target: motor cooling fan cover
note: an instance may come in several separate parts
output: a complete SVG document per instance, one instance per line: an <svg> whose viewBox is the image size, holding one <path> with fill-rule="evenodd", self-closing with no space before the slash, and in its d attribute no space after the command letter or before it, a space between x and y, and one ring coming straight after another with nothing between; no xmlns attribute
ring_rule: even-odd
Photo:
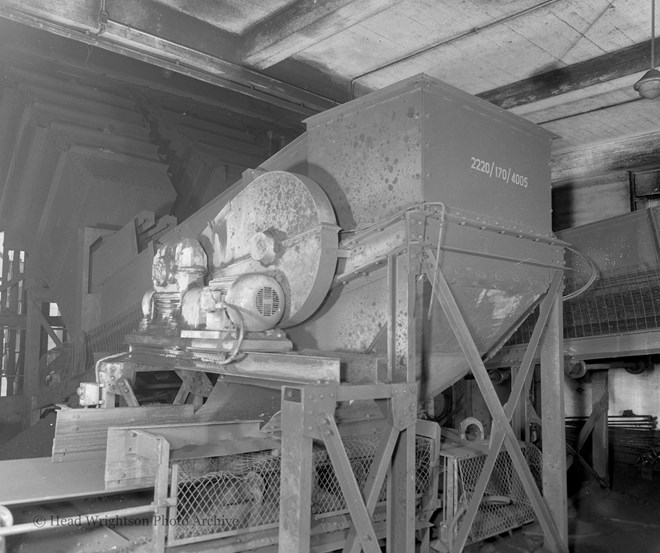
<svg viewBox="0 0 660 553"><path fill-rule="evenodd" d="M229 309L229 316L236 325L242 324L247 331L262 331L274 328L280 321L284 312L285 302L284 293L277 280L264 274L255 273L240 276L232 284L227 293L226 302L237 309L242 317L242 321L235 320L235 314Z"/></svg>
<svg viewBox="0 0 660 553"><path fill-rule="evenodd" d="M316 311L328 292L336 269L338 237L338 228L332 205L319 185L307 177L283 171L272 171L259 175L225 205L202 233L199 239L210 258L211 278L239 277L243 275L263 274L275 279L282 289L281 316L278 326L284 328L301 323ZM272 297L264 289L263 310L272 309Z"/></svg>

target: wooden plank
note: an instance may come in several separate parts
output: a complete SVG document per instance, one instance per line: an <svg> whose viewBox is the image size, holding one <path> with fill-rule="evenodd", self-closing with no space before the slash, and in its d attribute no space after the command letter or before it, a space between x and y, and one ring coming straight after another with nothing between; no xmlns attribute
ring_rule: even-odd
<svg viewBox="0 0 660 553"><path fill-rule="evenodd" d="M212 84L198 80L193 82L186 76L175 73L164 73L161 68L145 63L138 59L128 58L110 50L96 49L84 68L80 68L79 59L85 58L88 45L81 42L66 39L51 33L46 35L42 32L9 22L0 17L0 33L3 37L3 48L0 52L0 58L9 65L16 63L17 59L38 64L55 65L62 74L71 76L75 79L87 79L91 74L117 85L135 85L158 103L177 101L182 102L193 102L211 108L216 115L239 126L252 127L267 124L273 128L286 129L297 134L303 129L300 114L284 109L280 109L267 103L227 89L220 89ZM141 135L137 126L131 133L123 130L123 134ZM87 119L95 120L93 114L86 114ZM12 151L6 147L3 152Z"/></svg>
<svg viewBox="0 0 660 553"><path fill-rule="evenodd" d="M241 41L242 61L261 69L265 69L309 47L385 10L398 3L397 0L326 0L322 2L315 0L298 0L254 27L244 34Z"/></svg>
<svg viewBox="0 0 660 553"><path fill-rule="evenodd" d="M584 445L589 436L602 417L607 418L607 412L609 405L608 393L605 391L598 400L593 403L591 413L583 427L580 430L576 444L576 451L579 452ZM592 380L595 375L597 378L597 373L592 373Z"/></svg>
<svg viewBox="0 0 660 553"><path fill-rule="evenodd" d="M650 66L651 42L647 41L623 49L565 67L560 68L520 81L481 93L477 96L503 108L508 109L542 100L551 97L582 89L647 70Z"/></svg>
<svg viewBox="0 0 660 553"><path fill-rule="evenodd" d="M27 321L26 315L13 313L15 312L2 310L0 313L0 327L7 327L12 329L21 328L25 328Z"/></svg>
<svg viewBox="0 0 660 553"><path fill-rule="evenodd" d="M604 410L604 416L600 417L593 429L592 442L592 462L594 470L609 484L609 440L607 411L609 407L608 380L608 370L596 371L591 372L592 390L593 398L601 398L605 405L601 406ZM593 409L597 409L601 399L593 404Z"/></svg>
<svg viewBox="0 0 660 553"><path fill-rule="evenodd" d="M91 253L91 273L90 277L91 285L91 292L94 293L105 281L122 268L133 260L138 254L138 247L135 224L134 220L131 221L114 234L103 238L100 246Z"/></svg>
<svg viewBox="0 0 660 553"><path fill-rule="evenodd" d="M39 304L43 299L38 289L31 289L27 291L26 318L26 348L24 376L24 395L33 396L39 392L39 363L41 352L41 325L39 317L39 313L40 309ZM34 263L29 256L26 263L28 272L35 271Z"/></svg>
<svg viewBox="0 0 660 553"><path fill-rule="evenodd" d="M213 47L212 43L197 44L194 33L185 37L180 42L163 36L153 24L148 25L156 35L136 28L130 17L125 12L125 8L140 5L136 2L108 3L105 8L110 17L103 27L103 32L98 34L99 28L89 33L64 25L59 17L51 17L47 9L36 12L24 12L16 1L12 0L12 6L0 5L0 15L32 27L42 28L53 33L70 38L146 62L171 71L189 76L273 105L303 116L308 116L336 105L329 99L223 59L223 51L212 54L205 53ZM74 2L66 2L63 11L66 17L68 13L67 7Z"/></svg>
<svg viewBox="0 0 660 553"><path fill-rule="evenodd" d="M41 325L45 329L49 336L55 344L58 347L62 345L62 341L60 339L51 327L49 322L42 312L40 308L36 310L35 314Z"/></svg>
<svg viewBox="0 0 660 553"><path fill-rule="evenodd" d="M167 2L148 0L141 0L137 2L130 0L106 0L105 8L111 20L146 32L159 37L206 52L220 58L233 61L237 59L235 54L237 42L235 35L217 26L211 24L203 17L195 17L174 8ZM198 2L186 2L188 10L193 10L200 7ZM222 3L216 3L213 7L214 11L221 11L223 7Z"/></svg>
<svg viewBox="0 0 660 553"><path fill-rule="evenodd" d="M568 179L591 176L604 175L610 172L624 170L633 170L660 164L660 152L657 147L660 132L639 137L595 146L588 148L555 154L552 156L551 165L552 179L553 183Z"/></svg>
<svg viewBox="0 0 660 553"><path fill-rule="evenodd" d="M113 231L89 227L84 227L79 233L78 238L80 245L81 256L79 276L80 282L79 291L81 303L80 311L81 315L81 331L88 332L100 324L100 309L98 297L90 293L91 250L91 246L95 243L102 237L111 235Z"/></svg>
<svg viewBox="0 0 660 553"><path fill-rule="evenodd" d="M2 195L11 164L11 160L14 154L15 140L15 130L19 124L20 120L23 115L23 106L20 95L15 84L10 81L3 88L2 94L0 98L0 134L0 196Z"/></svg>
<svg viewBox="0 0 660 553"><path fill-rule="evenodd" d="M56 166L53 172L51 182L48 188L48 194L42 210L40 219L33 237L32 244L28 251L33 252L39 251L39 243L42 241L43 235L46 230L49 219L53 214L53 206L62 186L62 177L68 158L68 151L61 152Z"/></svg>
<svg viewBox="0 0 660 553"><path fill-rule="evenodd" d="M101 285L95 291L98 300L99 318L97 324L101 324L125 312L133 306L140 303L145 292L152 288L152 269L154 254L153 246L149 246L118 270Z"/></svg>
<svg viewBox="0 0 660 553"><path fill-rule="evenodd" d="M175 424L180 423L193 416L193 405L182 405L176 406L168 405L166 406L138 407L122 407L111 409L63 409L58 412L53 447L53 461L59 462L85 458L105 458L108 429L112 427L121 427Z"/></svg>
<svg viewBox="0 0 660 553"><path fill-rule="evenodd" d="M12 15L19 13L30 19L36 26L40 20L47 20L85 32L91 32L95 34L100 31L100 22L99 18L102 4L102 0L59 0L55 1L45 0L4 0L0 12L6 17L13 19Z"/></svg>
<svg viewBox="0 0 660 553"><path fill-rule="evenodd" d="M18 342L17 337L17 329L14 327L7 329L8 338L5 349L5 372L8 378L8 385L10 393L14 393L14 389L17 389L15 383L17 370L16 361L16 350ZM8 298L8 312L5 316L10 316L18 313L18 291L17 287L12 287L7 290ZM16 250L9 250L10 260L10 269L9 276L11 280L19 273L20 263L20 252ZM6 243L4 248L7 249Z"/></svg>
<svg viewBox="0 0 660 553"><path fill-rule="evenodd" d="M14 177L17 164L21 164L24 143L24 137L28 131L28 127L32 116L32 107L25 107L22 112L20 122L15 132L13 147L7 171L2 188L2 192L0 196L0 213L5 214L9 212L11 206L9 204L8 199L11 195L16 193L16 190L20 184Z"/></svg>

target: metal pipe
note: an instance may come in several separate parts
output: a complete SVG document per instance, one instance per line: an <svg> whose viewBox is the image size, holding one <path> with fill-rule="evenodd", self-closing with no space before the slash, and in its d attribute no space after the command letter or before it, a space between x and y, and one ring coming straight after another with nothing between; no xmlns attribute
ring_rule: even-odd
<svg viewBox="0 0 660 553"><path fill-rule="evenodd" d="M142 506L88 514L50 519L51 524L48 524L48 518L37 516L32 522L19 524L5 527L0 527L0 537L14 535L58 528L76 526L80 525L87 526L95 524L108 519L133 516L141 514L154 513L156 508L153 504Z"/></svg>

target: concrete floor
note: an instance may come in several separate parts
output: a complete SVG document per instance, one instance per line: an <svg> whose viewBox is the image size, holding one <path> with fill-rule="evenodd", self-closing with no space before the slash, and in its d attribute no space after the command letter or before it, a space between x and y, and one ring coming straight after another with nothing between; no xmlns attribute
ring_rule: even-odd
<svg viewBox="0 0 660 553"><path fill-rule="evenodd" d="M641 479L637 469L626 465L614 465L611 488L606 490L593 480L585 479L583 475L569 474L569 492L572 492L569 501L569 549L571 553L660 553L660 472L656 472L654 480ZM499 553L544 552L539 525L535 523L517 531L466 548L464 553Z"/></svg>

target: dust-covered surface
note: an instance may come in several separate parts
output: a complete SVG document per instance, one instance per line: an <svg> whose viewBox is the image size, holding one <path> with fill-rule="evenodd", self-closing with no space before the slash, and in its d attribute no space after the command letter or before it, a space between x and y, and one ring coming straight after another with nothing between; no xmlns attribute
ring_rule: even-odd
<svg viewBox="0 0 660 553"><path fill-rule="evenodd" d="M578 484L577 489L570 497L568 503L569 539L569 552L574 553L660 553L660 473L656 473L654 480L642 479L637 468L616 463L613 470L611 489L602 488L595 480L589 479ZM493 553L548 552L543 546L542 532L537 522L523 528L464 548L465 553Z"/></svg>
<svg viewBox="0 0 660 553"><path fill-rule="evenodd" d="M51 412L31 427L0 446L0 460L19 459L25 458L48 457L51 455L55 430L56 412Z"/></svg>

